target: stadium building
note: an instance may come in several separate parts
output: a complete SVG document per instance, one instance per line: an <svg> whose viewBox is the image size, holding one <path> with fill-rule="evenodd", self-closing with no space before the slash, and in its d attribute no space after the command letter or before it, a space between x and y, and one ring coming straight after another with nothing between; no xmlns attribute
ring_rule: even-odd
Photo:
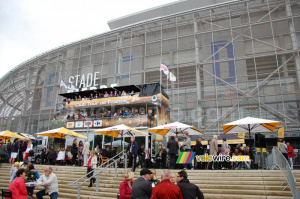
<svg viewBox="0 0 300 199"><path fill-rule="evenodd" d="M60 87L62 79L69 87L73 86L81 90L88 90L105 86L110 87L113 83L119 86L138 85L155 82L161 83L169 97L170 113L171 122L179 121L199 128L209 135L213 133L223 133L221 125L248 116L282 121L282 125L287 133L296 137L300 137L300 58L299 54L300 38L300 2L296 0L181 0L109 21L110 31L47 51L22 63L0 79L0 130L8 130L32 134L54 128L62 121L55 120L58 112L57 104L61 103L64 98L58 94L67 93L67 89ZM176 81L169 81L164 73L159 71L162 61L176 77Z"/></svg>

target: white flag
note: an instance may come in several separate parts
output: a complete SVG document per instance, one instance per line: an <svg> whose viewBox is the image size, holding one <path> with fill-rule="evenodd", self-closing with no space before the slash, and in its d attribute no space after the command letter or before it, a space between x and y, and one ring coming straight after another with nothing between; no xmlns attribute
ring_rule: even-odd
<svg viewBox="0 0 300 199"><path fill-rule="evenodd" d="M160 71L163 71L165 75L169 75L170 72L169 71L168 67L162 62L161 61L160 67Z"/></svg>
<svg viewBox="0 0 300 199"><path fill-rule="evenodd" d="M72 84L71 85L71 90L73 91L77 91L79 89L77 87Z"/></svg>
<svg viewBox="0 0 300 199"><path fill-rule="evenodd" d="M172 81L176 81L176 76L172 73L170 72L169 76L169 80Z"/></svg>
<svg viewBox="0 0 300 199"><path fill-rule="evenodd" d="M66 88L67 90L68 88L68 87L64 81L62 80L61 79L60 87L62 87L62 86Z"/></svg>

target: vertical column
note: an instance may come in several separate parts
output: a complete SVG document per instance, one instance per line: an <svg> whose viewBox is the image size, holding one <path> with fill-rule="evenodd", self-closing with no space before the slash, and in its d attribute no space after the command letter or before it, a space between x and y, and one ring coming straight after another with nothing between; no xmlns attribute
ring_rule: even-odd
<svg viewBox="0 0 300 199"><path fill-rule="evenodd" d="M198 27L197 22L194 18L194 34L195 50L195 54L196 72L196 80L197 98L197 111L196 116L198 121L198 126L202 126L202 106L201 102L202 96L201 79L200 75L199 54L199 42L197 37Z"/></svg>
<svg viewBox="0 0 300 199"><path fill-rule="evenodd" d="M290 2L289 0L286 0L286 11L287 17L292 18L289 21L289 25L290 33L292 44L292 49L295 51L297 51L297 55L295 55L295 61L296 75L297 79L298 89L300 88L300 57L298 47L297 39L295 31L294 23L293 23L291 7Z"/></svg>

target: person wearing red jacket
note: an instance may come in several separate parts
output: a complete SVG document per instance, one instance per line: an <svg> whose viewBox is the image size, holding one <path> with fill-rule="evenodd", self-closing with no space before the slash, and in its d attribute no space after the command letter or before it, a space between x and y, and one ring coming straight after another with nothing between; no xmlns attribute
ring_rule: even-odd
<svg viewBox="0 0 300 199"><path fill-rule="evenodd" d="M25 170L24 168L20 168L16 173L16 177L9 186L8 189L12 191L12 199L32 199L32 197L27 195L29 194L28 193L25 185L26 175Z"/></svg>
<svg viewBox="0 0 300 199"><path fill-rule="evenodd" d="M289 142L287 142L288 156L288 157L290 164L290 168L293 169L293 155L294 151L293 147L291 147Z"/></svg>
<svg viewBox="0 0 300 199"><path fill-rule="evenodd" d="M181 191L179 187L170 181L170 177L171 175L169 170L168 169L164 169L162 173L161 178L162 181L156 186L155 187L152 191L151 199L157 199L161 198L166 199L183 199Z"/></svg>
<svg viewBox="0 0 300 199"><path fill-rule="evenodd" d="M134 179L134 172L128 172L125 176L125 177L124 181L120 184L119 190L120 194L120 198L118 199L130 199L132 190L132 186Z"/></svg>

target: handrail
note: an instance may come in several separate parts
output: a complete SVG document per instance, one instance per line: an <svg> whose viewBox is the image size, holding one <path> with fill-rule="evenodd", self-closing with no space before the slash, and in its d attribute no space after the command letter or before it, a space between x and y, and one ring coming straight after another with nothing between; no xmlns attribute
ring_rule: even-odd
<svg viewBox="0 0 300 199"><path fill-rule="evenodd" d="M82 186L88 181L95 176L97 176L96 183L96 192L98 192L99 188L99 178L100 174L110 166L114 164L115 164L115 179L117 176L117 162L125 156L125 171L127 168L127 154L124 152L127 150L125 150L120 153L109 159L109 161L105 162L92 171L84 175L75 181L66 185L71 186L77 186L78 188L78 192L77 199L80 199L81 186ZM95 173L90 177L83 181L84 182L79 183L79 181L88 175L92 173L93 172ZM95 172L97 168L99 171ZM98 168L102 168L100 170ZM109 164L107 163L112 162ZM115 159L116 158L118 159Z"/></svg>
<svg viewBox="0 0 300 199"><path fill-rule="evenodd" d="M283 190L284 190L289 186L293 195L294 199L299 199L300 197L300 193L296 185L296 180L293 174L289 164L287 161L287 160L278 149L275 145L272 150L273 159L273 163L275 163L280 169L280 170L285 177L287 179L280 185L283 185L287 180L288 184Z"/></svg>

